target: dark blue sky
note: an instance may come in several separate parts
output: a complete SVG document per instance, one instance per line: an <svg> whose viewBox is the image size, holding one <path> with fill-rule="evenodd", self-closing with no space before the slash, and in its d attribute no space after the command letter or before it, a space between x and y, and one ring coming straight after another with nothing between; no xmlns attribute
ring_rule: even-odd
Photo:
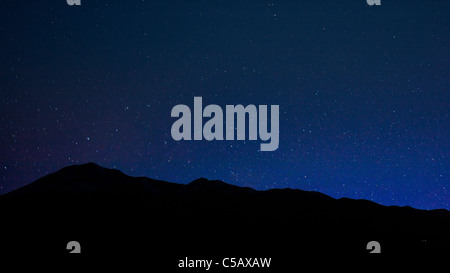
<svg viewBox="0 0 450 273"><path fill-rule="evenodd" d="M146 176L185 184L201 176L259 189L286 187L320 191L333 197L365 198L386 205L408 205L419 208L450 208L449 77L450 1L383 1L381 6L369 7L365 0L343 1L83 1L81 6L68 6L65 0L52 1L1 1L0 9L0 193L5 193L68 165L92 161L104 166L119 169L132 176ZM193 96L202 96L204 104L280 105L280 147L274 152L258 152L260 141L173 141L169 131L175 119L170 117L171 108L177 104L193 105Z"/></svg>

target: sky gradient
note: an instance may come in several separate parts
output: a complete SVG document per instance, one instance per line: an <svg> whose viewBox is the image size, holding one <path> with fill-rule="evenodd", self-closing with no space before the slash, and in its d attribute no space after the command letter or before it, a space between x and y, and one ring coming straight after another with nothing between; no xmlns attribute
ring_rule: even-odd
<svg viewBox="0 0 450 273"><path fill-rule="evenodd" d="M65 0L52 1L1 1L0 9L0 194L8 192L68 165L95 162L105 167L116 168L131 176L143 176L186 184L200 176L258 189L291 188L319 191L336 198L343 197L368 199L386 205L407 205L421 209L450 208L450 134L449 49L450 1L382 1L382 6L370 7L364 1L190 1L82 1L82 6L68 6ZM280 147L274 152L258 152L261 141L173 141L170 132L174 120L170 115L173 106L183 103L193 108L194 96L201 96L204 104L280 105Z"/></svg>

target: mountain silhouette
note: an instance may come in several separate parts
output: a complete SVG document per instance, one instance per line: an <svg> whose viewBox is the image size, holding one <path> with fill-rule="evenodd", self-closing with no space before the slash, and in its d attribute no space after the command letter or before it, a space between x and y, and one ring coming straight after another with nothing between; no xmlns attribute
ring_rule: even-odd
<svg viewBox="0 0 450 273"><path fill-rule="evenodd" d="M366 246L369 241L378 241L381 245L382 255L402 255L417 254L448 255L450 251L450 212L446 210L420 210L409 207L385 206L366 200L355 200L347 198L335 199L321 193L292 189L275 189L260 191L254 189L232 185L221 181L199 178L187 184L178 184L142 177L131 177L117 170L104 168L93 163L66 167L17 190L0 196L3 224L0 228L1 234L0 249L6 255L25 255L30 245L39 246L39 255L67 255L66 243L76 239L82 246L84 256L123 257L145 257L168 270L178 270L176 260L189 256L221 257L225 255L237 257L277 257L278 267L292 265L299 256L322 257L340 255L369 256Z"/></svg>

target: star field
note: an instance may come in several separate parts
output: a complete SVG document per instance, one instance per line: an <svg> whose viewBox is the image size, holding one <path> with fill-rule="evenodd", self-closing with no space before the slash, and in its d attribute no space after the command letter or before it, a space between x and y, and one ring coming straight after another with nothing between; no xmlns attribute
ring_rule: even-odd
<svg viewBox="0 0 450 273"><path fill-rule="evenodd" d="M6 193L67 165L94 162L106 167L116 168L131 176L145 176L174 182L187 183L199 177L222 180L233 184L261 189L289 187L322 192L333 197L363 198L387 205L407 205L422 209L450 208L449 137L449 84L450 4L445 1L407 1L383 1L381 6L369 7L364 0L341 3L330 1L130 1L83 1L81 6L68 6L65 1L3 2L0 9L0 193ZM173 141L169 130L175 119L170 117L171 108L178 104L193 105L193 96L202 96L205 104L280 105L280 147L274 152L258 152L260 141Z"/></svg>

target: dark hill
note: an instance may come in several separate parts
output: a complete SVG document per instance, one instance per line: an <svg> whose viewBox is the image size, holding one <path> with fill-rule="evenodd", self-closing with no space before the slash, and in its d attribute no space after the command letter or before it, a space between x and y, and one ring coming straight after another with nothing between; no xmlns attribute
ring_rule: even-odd
<svg viewBox="0 0 450 273"><path fill-rule="evenodd" d="M0 248L6 255L25 255L30 245L40 246L39 255L67 255L66 243L74 239L81 243L83 256L124 257L145 257L157 265L176 270L178 258L194 256L207 258L229 256L238 257L251 256L272 257L279 260L278 266L285 266L295 262L296 256L308 257L367 255L366 244L373 239L381 243L383 255L450 254L450 212L446 210L419 210L408 207L387 207L366 200L334 199L321 193L290 189L277 189L262 191L231 185L221 181L211 181L204 178L197 179L186 185L166 182L142 177L130 177L119 171L104 168L92 163L64 168L40 179L29 185L0 197L3 224L0 228L1 235Z"/></svg>

